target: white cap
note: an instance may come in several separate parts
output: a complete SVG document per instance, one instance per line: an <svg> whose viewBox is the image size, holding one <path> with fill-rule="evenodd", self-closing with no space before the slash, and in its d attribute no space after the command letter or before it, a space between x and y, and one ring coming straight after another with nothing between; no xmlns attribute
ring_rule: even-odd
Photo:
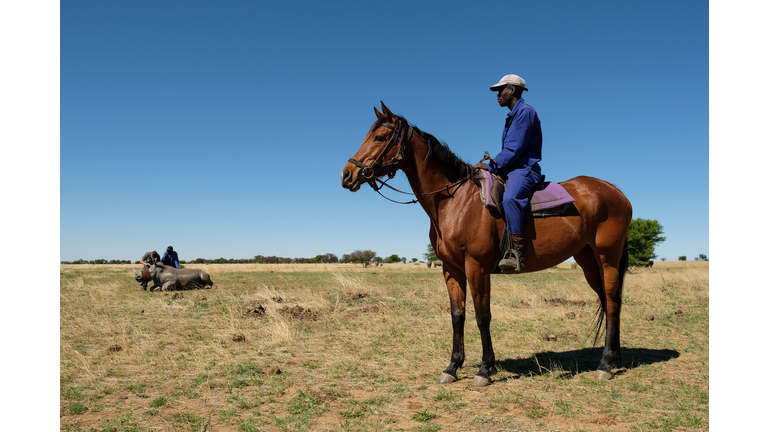
<svg viewBox="0 0 768 432"><path fill-rule="evenodd" d="M509 84L521 87L526 91L528 90L526 87L526 81L518 75L512 74L503 76L500 81L496 84L490 87L490 91L497 91L502 87L504 87Z"/></svg>

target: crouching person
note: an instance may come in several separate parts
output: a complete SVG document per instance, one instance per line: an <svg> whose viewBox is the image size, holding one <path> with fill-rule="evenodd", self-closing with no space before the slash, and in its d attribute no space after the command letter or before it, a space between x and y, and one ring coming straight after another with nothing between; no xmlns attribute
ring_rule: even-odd
<svg viewBox="0 0 768 432"><path fill-rule="evenodd" d="M155 264L161 262L161 258L157 251L151 251L144 254L140 260L140 263L143 264L143 270L141 274L135 272L136 274L136 279L142 286L143 290L147 290L148 283L151 279L149 271L150 266ZM150 289L150 293L151 292L160 287L157 283L153 281L153 285Z"/></svg>

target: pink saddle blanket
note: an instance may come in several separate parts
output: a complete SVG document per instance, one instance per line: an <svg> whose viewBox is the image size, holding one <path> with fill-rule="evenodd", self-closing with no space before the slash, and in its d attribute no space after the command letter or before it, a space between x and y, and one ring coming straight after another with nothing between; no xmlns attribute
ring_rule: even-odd
<svg viewBox="0 0 768 432"><path fill-rule="evenodd" d="M553 182L543 182L535 188L530 202L531 206L531 210L534 215L541 212L569 204L575 201L559 183ZM503 214L501 203L505 185L501 179L494 177L486 170L478 170L473 178L475 182L480 188L480 196L484 205L493 213Z"/></svg>
<svg viewBox="0 0 768 432"><path fill-rule="evenodd" d="M559 183L553 182L545 182L545 185L543 189L538 189L534 192L530 202L531 204L531 209L534 213L545 210L548 210L562 205L571 203L575 201Z"/></svg>

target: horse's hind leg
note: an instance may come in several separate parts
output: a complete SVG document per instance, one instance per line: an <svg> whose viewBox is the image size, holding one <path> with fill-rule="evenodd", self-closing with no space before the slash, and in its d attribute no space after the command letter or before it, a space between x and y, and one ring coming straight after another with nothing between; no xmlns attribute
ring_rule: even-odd
<svg viewBox="0 0 768 432"><path fill-rule="evenodd" d="M601 315L598 320L597 330L598 334L604 317L606 325L605 345L600 362L595 375L596 379L609 379L613 378L612 368L620 358L620 327L621 293L623 273L620 268L620 263L610 263L606 255L597 255L590 246L587 246L573 257L582 268L586 279L590 286L598 295L601 305Z"/></svg>
<svg viewBox="0 0 768 432"><path fill-rule="evenodd" d="M605 307L605 291L603 285L603 281L601 273L601 268L595 255L594 252L590 246L586 246L580 251L574 255L574 259L581 268L587 281L590 286L598 295L601 305L601 309L604 313Z"/></svg>
<svg viewBox="0 0 768 432"><path fill-rule="evenodd" d="M455 382L458 378L457 371L463 364L465 358L464 347L465 301L466 301L466 276L461 272L446 262L443 266L443 272L448 292L450 303L453 332L453 346L451 358L449 365L438 378L438 382L445 383Z"/></svg>
<svg viewBox="0 0 768 432"><path fill-rule="evenodd" d="M605 287L606 307L605 306L606 325L605 346L600 364L596 373L595 377L599 379L611 379L613 375L611 368L620 364L620 318L622 298L622 290L624 273L621 262L613 263L608 261L607 256L601 255L603 263L603 282Z"/></svg>
<svg viewBox="0 0 768 432"><path fill-rule="evenodd" d="M603 274L604 283L606 287L607 306L606 311L607 320L606 329L606 352L609 346L613 348L612 355L609 360L611 365L620 366L621 362L620 329L620 316L622 303L624 279L628 266L628 246L625 239L623 248L608 256L612 258L610 262L603 256L604 269ZM604 352L603 359L607 358Z"/></svg>

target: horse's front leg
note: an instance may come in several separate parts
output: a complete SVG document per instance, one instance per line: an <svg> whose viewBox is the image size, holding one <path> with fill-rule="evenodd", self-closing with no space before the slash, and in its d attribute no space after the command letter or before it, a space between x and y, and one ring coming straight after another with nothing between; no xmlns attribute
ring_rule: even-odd
<svg viewBox="0 0 768 432"><path fill-rule="evenodd" d="M478 387L483 387L491 384L490 375L495 365L495 356L492 344L490 331L491 313L490 307L491 291L490 274L483 269L478 263L468 263L467 269L476 318L477 323L481 337L482 347L482 359L480 368L472 382L471 386Z"/></svg>
<svg viewBox="0 0 768 432"><path fill-rule="evenodd" d="M444 261L443 266L443 272L449 296L453 331L453 348L450 363L437 380L442 383L449 383L457 381L457 371L463 364L465 359L464 346L465 300L466 302L466 277L463 272Z"/></svg>

